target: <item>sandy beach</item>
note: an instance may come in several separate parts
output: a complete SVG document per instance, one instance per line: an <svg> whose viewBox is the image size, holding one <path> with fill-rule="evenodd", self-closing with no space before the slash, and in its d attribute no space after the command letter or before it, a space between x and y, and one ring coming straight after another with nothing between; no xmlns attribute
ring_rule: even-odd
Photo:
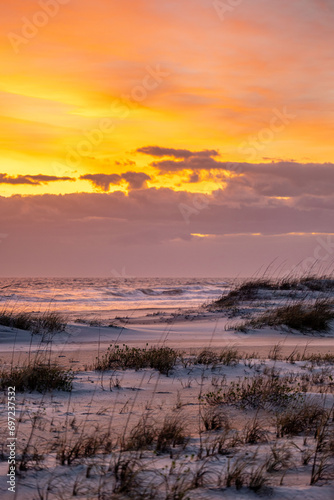
<svg viewBox="0 0 334 500"><path fill-rule="evenodd" d="M5 326L0 326L0 358L3 370L32 364L41 359L73 375L71 390L23 391L16 394L17 438L16 447L19 464L16 498L35 500L37 490L41 498L124 499L128 498L177 499L212 499L224 497L233 500L258 498L331 500L334 492L334 471L332 407L333 399L334 330L332 326L325 332L297 331L285 326L239 329L239 323L285 303L286 297L261 290L255 299L240 302L238 314L203 306L187 308L137 309L114 313L113 322L79 319L67 324L64 331L38 334ZM152 349L170 349L175 355L170 368L124 367L107 357L111 346L113 354L134 349L143 353ZM7 453L3 446L1 498L12 498L6 487ZM327 435L320 449L317 432L323 432ZM2 403L2 418L6 417L6 391ZM257 388L251 400L249 395L253 382ZM318 298L312 291L308 307ZM118 467L124 468L125 479L118 475ZM105 369L97 368L97 361L105 362ZM162 432L170 433L162 443ZM240 386L247 391L241 398ZM3 424L4 444L7 430ZM160 427L170 425L169 431Z"/></svg>

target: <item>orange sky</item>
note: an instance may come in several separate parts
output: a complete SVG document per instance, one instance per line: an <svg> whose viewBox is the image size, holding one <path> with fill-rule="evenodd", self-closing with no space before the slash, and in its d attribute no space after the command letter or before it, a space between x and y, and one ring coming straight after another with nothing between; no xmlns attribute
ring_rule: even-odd
<svg viewBox="0 0 334 500"><path fill-rule="evenodd" d="M257 163L274 159L293 159L300 162L333 162L333 127L334 74L332 70L333 12L331 2L310 0L305 2L245 0L219 17L219 10L211 0L195 0L159 2L152 0L96 1L72 0L13 1L3 6L1 21L1 64L0 171L10 176L43 174L51 176L76 178L75 182L61 181L38 184L0 184L0 195L87 192L97 190L92 182L77 179L84 174L144 172L150 176L148 187L162 186L191 191L211 192L215 182L202 176L197 183L187 184L188 172L161 176L150 165L153 159L135 152L138 148L149 145L196 150L215 149L221 154L221 160ZM273 131L271 125L277 110L291 116ZM113 122L113 129L94 137L93 131L101 128L103 118ZM162 74L155 79L150 74L158 68ZM125 181L116 188L128 189Z"/></svg>
<svg viewBox="0 0 334 500"><path fill-rule="evenodd" d="M239 0L12 0L3 4L0 22L1 83L0 144L0 275L109 275L114 268L118 277L124 267L131 275L222 275L251 274L272 261L286 263L287 268L304 261L310 269L319 258L321 266L328 266L333 259L334 161L334 83L333 60L334 34L334 5L332 0Z"/></svg>

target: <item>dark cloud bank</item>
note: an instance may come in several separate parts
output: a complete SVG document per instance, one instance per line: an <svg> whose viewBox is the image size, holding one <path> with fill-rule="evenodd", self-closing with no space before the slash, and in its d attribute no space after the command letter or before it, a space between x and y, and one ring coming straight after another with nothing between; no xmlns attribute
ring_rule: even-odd
<svg viewBox="0 0 334 500"><path fill-rule="evenodd" d="M217 276L250 275L276 258L287 262L289 267L303 259L313 257L319 244L319 238L323 238L322 250L316 253L326 266L334 256L334 249L328 241L333 231L334 189L334 164L302 164L284 161L268 164L231 163L219 161L217 151L193 151L154 147L141 148L140 152L160 159L152 162L157 172L190 170L189 182L196 182L200 173L208 172L217 183L217 190L210 195L195 194L164 188L148 188L146 183L151 177L144 173L128 171L122 174L88 174L80 176L105 192L61 195L48 195L0 197L0 233L9 235L0 243L1 275L110 275L125 268L129 275L151 275ZM46 176L18 176L14 179L2 174L0 181L14 183L39 183L71 179ZM129 194L119 191L108 193L110 186L128 184ZM226 176L226 170L235 173L232 177ZM210 235L201 238L196 235Z"/></svg>

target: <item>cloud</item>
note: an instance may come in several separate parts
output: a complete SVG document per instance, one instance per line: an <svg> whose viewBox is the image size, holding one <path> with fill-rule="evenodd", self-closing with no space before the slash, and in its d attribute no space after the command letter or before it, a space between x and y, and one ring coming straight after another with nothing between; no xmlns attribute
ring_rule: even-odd
<svg viewBox="0 0 334 500"><path fill-rule="evenodd" d="M87 136L94 146L85 160L86 172L97 172L92 156L102 161L110 155L111 142L106 132L97 149L93 141L99 141L96 129L101 118L112 116L117 127L117 139L112 146L115 158L120 159L140 145L150 144L138 151L163 159L163 154L182 160L194 154L188 148L223 148L234 158L246 158L238 152L238 145L261 132L270 122L273 109L286 109L298 117L259 152L260 156L288 158L291 154L299 161L306 156L315 161L324 161L331 156L333 131L332 109L334 77L332 69L333 25L333 0L306 0L297 3L290 0L250 0L227 14L223 26L211 1L180 2L132 1L130 11L126 2L67 2L57 20L50 19L50 25L30 43L18 46L22 57L15 58L7 33L20 34L25 25L22 16L32 21L39 7L33 2L11 0L0 20L3 34L2 45L5 89L2 93L1 140L3 161L9 157L18 167L17 174L27 165L40 161L47 173L52 174L52 160L65 161L69 146L87 144ZM163 135L165 145L177 148L176 138L183 137L186 149L157 148ZM158 76L156 67L160 65L162 71L171 74L165 79ZM73 25L80 16L80 33L73 33ZM136 101L138 86L142 88L143 102ZM45 47L53 47L52 57ZM119 103L112 108L113 103L120 95Z"/></svg>
<svg viewBox="0 0 334 500"><path fill-rule="evenodd" d="M319 164L313 163L304 164L293 162L278 162L280 163L262 164L237 164L235 168L231 170L241 174L228 180L226 194L240 189L244 190L251 191L256 195L262 197L296 197L309 195L320 196L331 196L334 191L334 164L330 163Z"/></svg>
<svg viewBox="0 0 334 500"><path fill-rule="evenodd" d="M82 175L80 176L80 180L87 180L92 182L94 186L95 186L105 192L109 191L110 187L110 185L119 185L122 179L120 175L116 174L104 174L101 173L97 174L88 174Z"/></svg>
<svg viewBox="0 0 334 500"><path fill-rule="evenodd" d="M243 162L231 162L219 161L212 157L211 151L205 151L206 155L201 155L197 152L186 158L179 160L174 159L155 161L151 163L152 167L158 169L160 176L169 173L180 173L184 171L192 171L188 182L197 182L200 178L200 172L209 172L212 179L216 180L220 184L222 180L226 185L225 197L233 196L237 199L237 194L245 193L259 197L293 197L309 195L320 196L330 196L334 191L334 163L299 163L293 160L254 164ZM226 172L234 173L234 176L227 176Z"/></svg>
<svg viewBox="0 0 334 500"><path fill-rule="evenodd" d="M147 146L145 147L139 148L135 151L141 153L155 157L163 157L167 156L182 159L193 157L208 157L219 156L219 153L215 150L192 151L185 149L164 148L157 146Z"/></svg>
<svg viewBox="0 0 334 500"><path fill-rule="evenodd" d="M27 175L10 176L5 173L0 173L0 184L24 185L36 185L38 186L42 184L46 184L50 182L61 181L75 181L75 178L63 176L63 177L52 176L40 174L36 175L32 175L26 174Z"/></svg>
<svg viewBox="0 0 334 500"><path fill-rule="evenodd" d="M100 173L96 174L86 174L80 176L80 180L87 180L92 182L94 186L103 191L108 192L110 188L110 185L119 185L123 180L127 182L130 189L140 189L146 186L146 181L152 178L145 173L129 171L122 174L104 174Z"/></svg>
<svg viewBox="0 0 334 500"><path fill-rule="evenodd" d="M140 189L146 186L146 181L151 179L151 177L145 173L128 171L120 176L127 182L128 182L130 188L133 189Z"/></svg>
<svg viewBox="0 0 334 500"><path fill-rule="evenodd" d="M200 179L200 177L198 173L194 173L190 175L187 181L187 182L192 183L198 183Z"/></svg>
<svg viewBox="0 0 334 500"><path fill-rule="evenodd" d="M134 161L130 160L127 160L123 161L115 161L115 165L120 166L136 166L136 163Z"/></svg>
<svg viewBox="0 0 334 500"><path fill-rule="evenodd" d="M226 169L226 163L221 162L217 161L209 155L193 155L188 158L179 161L171 160L165 160L153 162L152 161L151 166L158 169L162 173L175 172L179 172L185 170L201 170Z"/></svg>
<svg viewBox="0 0 334 500"><path fill-rule="evenodd" d="M163 241L175 238L187 239L190 228L192 233L221 235L246 233L283 234L294 232L332 232L332 210L320 205L290 205L280 200L273 204L271 200L259 200L255 198L235 205L230 198L226 198L224 190L218 190L211 195L206 195L181 191L176 192L168 188L132 190L127 194L120 191L109 193L78 193L63 195L16 196L8 198L0 197L1 231L10 232L10 222L20 223L23 214L22 223L27 222L37 229L43 223L53 224L61 229L63 223L78 230L90 221L94 221L113 230L113 241L124 240L145 242L145 235L141 232L152 231L155 241ZM190 226L186 224L182 214L185 207L190 214ZM132 225L128 228L124 226L124 221Z"/></svg>
<svg viewBox="0 0 334 500"><path fill-rule="evenodd" d="M110 275L112 269L126 268L128 273L146 275L231 276L241 270L247 276L277 257L295 262L312 255L318 238L314 233L324 233L323 240L327 241L327 234L333 232L333 220L334 196L331 207L318 205L313 197L313 204L305 198L304 203L288 204L283 200L272 200L256 196L240 199L239 194L226 196L224 190L218 190L210 196L164 188L158 189L133 189L127 194L120 191L109 193L76 193L64 195L45 195L0 197L0 233L9 235L1 244L1 261L6 264L6 275ZM195 237L191 234L212 236L205 238ZM183 214L188 214L188 224Z"/></svg>

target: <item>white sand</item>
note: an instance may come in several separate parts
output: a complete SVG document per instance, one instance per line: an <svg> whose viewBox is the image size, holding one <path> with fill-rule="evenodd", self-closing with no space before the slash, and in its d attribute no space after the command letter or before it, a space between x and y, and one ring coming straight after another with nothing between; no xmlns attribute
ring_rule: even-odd
<svg viewBox="0 0 334 500"><path fill-rule="evenodd" d="M4 364L19 365L34 357L37 351L52 348L52 355L61 364L77 370L72 393L59 392L43 395L36 393L17 394L18 415L22 419L18 424L18 448L22 448L29 438L33 416L40 420L33 437L39 452L46 454L39 467L28 469L20 478L15 499L37 499L37 484L44 491L50 479L55 478L49 498L72 498L73 481L77 479L82 487L76 498L97 498L93 492L103 465L110 463L111 455L78 461L70 466L56 464L55 452L50 451L50 443L67 435L67 440L80 436L75 428L91 433L97 425L100 429L111 429L113 442L123 434L125 428L131 429L144 413L160 424L166 414L180 414L181 421L185 422L190 440L185 450L173 453L179 467L189 467L193 470L205 461L211 473L219 474L226 469L229 458L233 460L244 453L257 454L254 464L260 464L270 451L270 444L266 443L245 447L240 445L230 454L212 456L201 460L196 457L199 447L198 421L199 417L199 394L213 390L212 381L235 380L261 372L267 367L275 367L283 373L307 373L304 361L292 364L282 361L264 360L273 345L281 343L281 355L287 356L296 348L301 352L334 352L334 338L331 333L325 336L305 335L265 329L244 334L225 330L230 321L218 314L205 319L186 320L183 316L169 323L154 319L135 322L120 328L98 327L76 324L69 325L64 333L55 335L51 345L28 333L4 327L0 327L0 358ZM168 345L190 354L204 347L220 348L234 345L243 353L258 353L251 364L242 361L235 367L220 365L214 369L198 365L185 367L179 364L168 377L150 369L107 372L102 375L91 369L96 356L103 353L110 344L115 342L131 346ZM282 472L270 475L271 492L264 493L263 498L298 500L329 500L334 498L334 481L329 478L310 487L311 464L301 467L301 450L305 448L303 436L280 439L291 448L291 464L280 486ZM232 500L259 498L256 494L245 488L238 492L234 487L220 490L212 477L208 484L189 493L189 498L213 499L224 498ZM157 456L146 450L142 458L150 470L162 472L164 466L171 466L170 454ZM245 413L231 406L229 416L233 429L241 431L246 419L256 414L253 409ZM1 466L0 492L3 499L14 498L14 494L6 492L6 478L7 464L5 460ZM275 435L271 421L272 417L263 411L258 414L269 435L269 442L275 442ZM2 429L3 443L6 438L6 400L2 398ZM329 407L334 400L330 391L324 404ZM87 467L95 463L90 479L86 479ZM62 488L62 497L51 494ZM211 440L210 433L205 433L202 439ZM113 387L117 378L121 388ZM308 446L315 446L310 436ZM156 498L165 499L160 492ZM318 394L319 401L324 397Z"/></svg>

